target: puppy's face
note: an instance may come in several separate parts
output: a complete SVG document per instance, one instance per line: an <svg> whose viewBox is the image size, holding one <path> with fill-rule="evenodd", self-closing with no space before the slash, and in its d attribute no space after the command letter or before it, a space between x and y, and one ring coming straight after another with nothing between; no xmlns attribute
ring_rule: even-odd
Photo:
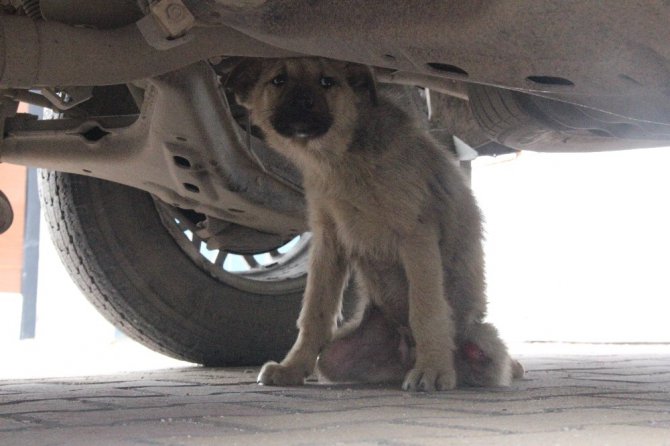
<svg viewBox="0 0 670 446"><path fill-rule="evenodd" d="M376 102L373 78L369 70L363 66L316 58L298 58L294 59L251 59L243 61L231 72L226 85L233 90L238 102L249 110L252 122L262 130L271 146L294 158L298 155L294 150L343 150L351 138L359 107L364 103L371 104Z"/></svg>

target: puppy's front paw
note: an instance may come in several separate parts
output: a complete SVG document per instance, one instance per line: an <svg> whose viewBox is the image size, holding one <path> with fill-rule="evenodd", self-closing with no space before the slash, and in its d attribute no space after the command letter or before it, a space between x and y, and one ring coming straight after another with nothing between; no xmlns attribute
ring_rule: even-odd
<svg viewBox="0 0 670 446"><path fill-rule="evenodd" d="M304 384L305 372L300 368L281 365L273 361L270 361L263 366L256 381L262 385L287 386L295 386Z"/></svg>
<svg viewBox="0 0 670 446"><path fill-rule="evenodd" d="M457 379L456 372L453 366L451 367L436 368L428 367L415 367L407 373L402 386L402 390L417 391L441 391L453 389L456 385Z"/></svg>

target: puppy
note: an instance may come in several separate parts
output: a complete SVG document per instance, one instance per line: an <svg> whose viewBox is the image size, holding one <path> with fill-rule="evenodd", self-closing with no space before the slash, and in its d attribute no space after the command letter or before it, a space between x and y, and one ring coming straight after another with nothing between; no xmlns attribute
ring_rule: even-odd
<svg viewBox="0 0 670 446"><path fill-rule="evenodd" d="M251 121L261 130L268 145L294 162L302 173L312 237L307 285L298 322L299 336L282 363L268 362L261 370L258 381L267 385L300 385L314 370L319 357L319 372L322 378L338 381L386 382L400 380L404 390L447 390L459 384L482 385L506 385L523 371L518 363L511 360L494 327L482 322L486 307L483 260L481 217L474 199L452 157L419 128L411 116L387 98L378 96L371 70L364 66L317 58L300 58L276 60L244 60L230 73L227 82L239 103L248 109ZM355 275L361 307L354 319L337 331L343 292L350 271Z"/></svg>

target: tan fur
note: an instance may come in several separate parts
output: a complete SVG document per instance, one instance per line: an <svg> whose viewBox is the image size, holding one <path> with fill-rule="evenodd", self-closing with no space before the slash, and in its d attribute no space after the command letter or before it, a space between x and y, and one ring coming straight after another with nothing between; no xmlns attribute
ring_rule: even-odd
<svg viewBox="0 0 670 446"><path fill-rule="evenodd" d="M456 350L459 339L481 323L486 308L480 214L473 197L453 159L422 130L407 113L385 98L377 100L371 76L365 67L315 58L247 62L231 74L230 82L240 103L249 109L252 122L262 130L268 144L294 162L302 171L312 237L308 280L298 324L300 336L282 363L266 363L259 376L259 383L275 385L298 385L313 372L318 355L334 337L341 308L342 294L349 272L354 271L362 300L378 308L391 323L399 327L409 327L415 345L413 366L404 379L403 389L449 390L457 384ZM333 119L327 133L315 138L288 137L277 132L272 123L278 107L291 100L290 93L299 87L314 94L314 112L328 112ZM502 371L496 374L495 384L508 384L512 365L500 341ZM325 75L337 83L326 89L318 82ZM271 81L281 74L287 82L279 87Z"/></svg>

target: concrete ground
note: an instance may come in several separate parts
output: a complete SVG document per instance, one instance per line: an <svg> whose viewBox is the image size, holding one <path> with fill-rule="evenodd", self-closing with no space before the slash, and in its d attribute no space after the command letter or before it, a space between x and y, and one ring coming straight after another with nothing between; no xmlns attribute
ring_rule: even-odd
<svg viewBox="0 0 670 446"><path fill-rule="evenodd" d="M319 445L323 444L404 446L431 444L468 445L632 445L670 445L670 351L664 347L654 354L612 348L608 354L551 355L533 354L520 357L527 370L525 378L504 389L463 389L437 394L407 393L393 388L309 383L301 388L262 387L254 383L258 369L209 369L192 367L95 377L0 381L0 446L72 445Z"/></svg>

